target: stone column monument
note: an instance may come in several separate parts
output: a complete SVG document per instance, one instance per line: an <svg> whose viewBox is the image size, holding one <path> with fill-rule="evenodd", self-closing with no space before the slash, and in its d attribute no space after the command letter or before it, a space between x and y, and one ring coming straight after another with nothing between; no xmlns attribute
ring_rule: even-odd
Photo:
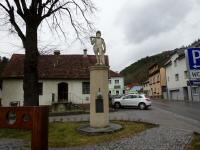
<svg viewBox="0 0 200 150"><path fill-rule="evenodd" d="M109 67L105 65L105 59L104 54L106 51L106 46L103 38L101 38L101 32L97 30L96 37L91 37L90 39L93 46L97 61L96 65L91 67L90 70L90 126L92 127L103 128L109 125L109 107L108 92L109 94L108 87L108 77Z"/></svg>
<svg viewBox="0 0 200 150"><path fill-rule="evenodd" d="M103 128L109 125L109 110L108 91L108 73L109 67L104 65L95 65L97 66L92 66L90 69L90 110L90 126L93 127L99 127Z"/></svg>
<svg viewBox="0 0 200 150"><path fill-rule="evenodd" d="M98 31L96 33L96 37L90 37L91 43L93 46L96 57L97 63L93 66L90 67L90 122L89 126L88 124L81 126L78 130L89 134L91 133L92 135L96 133L108 133L120 130L122 126L117 124L111 123L109 121L109 100L108 96L109 92L108 87L108 80L109 66L106 65L104 55L106 51L106 46L103 38L101 38L101 33L102 32Z"/></svg>

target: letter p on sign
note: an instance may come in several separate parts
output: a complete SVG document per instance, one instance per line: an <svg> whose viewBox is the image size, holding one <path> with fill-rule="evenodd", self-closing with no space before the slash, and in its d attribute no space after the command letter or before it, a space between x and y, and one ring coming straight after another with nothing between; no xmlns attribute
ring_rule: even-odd
<svg viewBox="0 0 200 150"><path fill-rule="evenodd" d="M200 51L196 50L194 50L192 51L193 59L193 63L196 64L198 59L200 59Z"/></svg>

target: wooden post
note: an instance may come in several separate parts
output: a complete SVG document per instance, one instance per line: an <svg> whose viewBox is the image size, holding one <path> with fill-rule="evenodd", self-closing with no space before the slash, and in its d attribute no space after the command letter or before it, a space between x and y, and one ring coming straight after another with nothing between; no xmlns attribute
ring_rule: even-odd
<svg viewBox="0 0 200 150"><path fill-rule="evenodd" d="M48 118L49 108L47 107L0 107L0 128L4 128L21 129L27 129L32 131L31 149L34 150L48 150ZM8 118L9 113L13 113L16 114L16 119L11 124L9 121L9 116Z"/></svg>

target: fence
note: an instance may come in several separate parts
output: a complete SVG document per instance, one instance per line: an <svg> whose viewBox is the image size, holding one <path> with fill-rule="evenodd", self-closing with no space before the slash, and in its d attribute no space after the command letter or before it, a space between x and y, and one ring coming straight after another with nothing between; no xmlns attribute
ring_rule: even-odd
<svg viewBox="0 0 200 150"><path fill-rule="evenodd" d="M32 135L31 142L31 149L34 150L48 150L48 118L49 108L47 107L0 107L0 128L20 129L24 129L31 130Z"/></svg>

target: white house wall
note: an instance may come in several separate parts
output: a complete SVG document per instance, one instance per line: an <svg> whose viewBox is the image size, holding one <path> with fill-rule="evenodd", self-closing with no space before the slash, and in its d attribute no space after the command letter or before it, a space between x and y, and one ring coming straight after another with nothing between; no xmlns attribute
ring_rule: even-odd
<svg viewBox="0 0 200 150"><path fill-rule="evenodd" d="M23 81L21 80L3 80L2 97L2 105L5 106L9 106L10 102L16 101L20 101L20 105L23 105Z"/></svg>
<svg viewBox="0 0 200 150"><path fill-rule="evenodd" d="M184 72L187 71L186 63L186 59L184 58L180 60L177 60L177 65L175 68L174 64L174 60L179 56L176 54L174 55L173 55L171 59L172 63L170 66L166 67L166 71L167 85L168 89L174 89L182 87L186 87L187 85L187 80L189 80L185 78ZM175 74L179 74L179 81L176 81L175 76Z"/></svg>
<svg viewBox="0 0 200 150"><path fill-rule="evenodd" d="M166 78L167 82L168 98L172 100L188 100L189 98L189 92L187 85L187 81L188 79L185 75L185 71L187 71L186 60L185 58L179 59L176 58L178 58L178 54L174 54L171 58L171 62L173 62L168 66L166 68ZM175 75L178 74L179 78L177 82L175 76ZM177 59L177 64L175 67L174 61Z"/></svg>
<svg viewBox="0 0 200 150"><path fill-rule="evenodd" d="M58 99L58 84L62 82L67 83L68 85L68 95L69 101L72 101L73 103L80 104L85 104L90 102L89 99L89 94L82 94L82 82L84 82L85 81L77 80L41 80L39 81L43 83L43 95L40 95L39 98L39 104L42 105L51 105L52 101L52 93L56 94L55 95L55 101L59 100ZM20 101L20 104L23 105L23 81L21 80L4 80L3 83L2 100L2 104L3 106L7 106L13 101Z"/></svg>

